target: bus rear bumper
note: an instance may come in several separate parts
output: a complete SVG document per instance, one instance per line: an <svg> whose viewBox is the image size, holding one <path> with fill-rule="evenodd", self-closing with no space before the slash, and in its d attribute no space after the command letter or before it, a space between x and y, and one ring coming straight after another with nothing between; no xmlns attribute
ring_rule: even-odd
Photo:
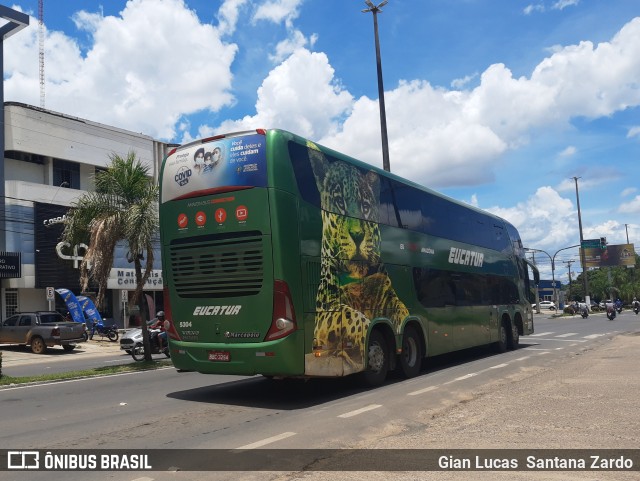
<svg viewBox="0 0 640 481"><path fill-rule="evenodd" d="M209 343L193 342L170 340L172 362L178 370L189 371L195 371L206 374L254 375L259 374L271 376L302 376L304 372L304 354L302 333L295 332L285 338L276 341L253 343Z"/></svg>

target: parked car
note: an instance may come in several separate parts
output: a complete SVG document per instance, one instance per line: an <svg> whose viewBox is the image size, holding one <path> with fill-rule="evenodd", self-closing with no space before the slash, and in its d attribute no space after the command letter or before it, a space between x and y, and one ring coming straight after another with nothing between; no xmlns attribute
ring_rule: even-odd
<svg viewBox="0 0 640 481"><path fill-rule="evenodd" d="M541 301L540 304L540 309L542 310L544 309L555 310L556 308L555 304L551 301ZM537 308L537 304L533 304L531 308L536 309Z"/></svg>
<svg viewBox="0 0 640 481"><path fill-rule="evenodd" d="M134 329L127 330L124 335L120 339L120 349L125 351L127 354L131 354L131 352L137 344L143 342L143 336L141 328L132 328Z"/></svg>
<svg viewBox="0 0 640 481"><path fill-rule="evenodd" d="M0 327L0 344L19 344L30 345L32 351L37 354L43 354L48 347L60 345L67 351L73 350L79 342L85 342L86 325L82 323L66 321L60 313L53 311L36 311L30 312L18 313L6 319Z"/></svg>
<svg viewBox="0 0 640 481"><path fill-rule="evenodd" d="M613 304L613 301L609 299L605 300L604 300L599 303L599 307L603 309L606 308L606 304Z"/></svg>

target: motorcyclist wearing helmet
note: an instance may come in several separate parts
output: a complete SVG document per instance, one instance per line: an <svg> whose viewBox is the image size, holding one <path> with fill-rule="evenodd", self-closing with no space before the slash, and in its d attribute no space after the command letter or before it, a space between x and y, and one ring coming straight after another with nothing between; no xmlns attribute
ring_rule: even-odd
<svg viewBox="0 0 640 481"><path fill-rule="evenodd" d="M163 351L163 345L166 341L167 335L165 328L165 315L164 311L158 311L156 317L156 318L150 328L155 329L159 329L160 331L157 336L158 340L159 348L160 351Z"/></svg>

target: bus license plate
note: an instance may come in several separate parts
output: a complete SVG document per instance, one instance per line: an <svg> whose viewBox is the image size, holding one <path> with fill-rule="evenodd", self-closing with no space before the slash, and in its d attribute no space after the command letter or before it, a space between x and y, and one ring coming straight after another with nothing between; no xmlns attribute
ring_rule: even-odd
<svg viewBox="0 0 640 481"><path fill-rule="evenodd" d="M230 352L224 351L209 351L208 357L209 361L224 362L229 362L230 360Z"/></svg>

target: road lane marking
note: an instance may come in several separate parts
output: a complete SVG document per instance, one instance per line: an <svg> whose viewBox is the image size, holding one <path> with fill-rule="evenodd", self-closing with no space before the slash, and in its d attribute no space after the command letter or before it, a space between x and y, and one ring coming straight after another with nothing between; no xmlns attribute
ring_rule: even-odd
<svg viewBox="0 0 640 481"><path fill-rule="evenodd" d="M566 333L564 334L558 335L555 337L561 338L573 336L579 334L577 333Z"/></svg>
<svg viewBox="0 0 640 481"><path fill-rule="evenodd" d="M412 396L421 394L432 391L438 388L438 386L429 386L429 387L408 393L407 395Z"/></svg>
<svg viewBox="0 0 640 481"><path fill-rule="evenodd" d="M356 411L351 411L347 413L341 414L338 417L343 419L348 418L355 416L359 414L365 413L368 411L372 411L375 409L381 408L383 404L369 404L369 405L359 409L354 410Z"/></svg>
<svg viewBox="0 0 640 481"><path fill-rule="evenodd" d="M236 448L238 450L247 450L254 449L288 438L297 434L298 433L292 432L284 432L284 433L249 444Z"/></svg>
<svg viewBox="0 0 640 481"><path fill-rule="evenodd" d="M447 382L446 382L442 384L445 385L453 383L459 381L465 380L472 377L476 376L479 373L470 373L463 376L459 377Z"/></svg>
<svg viewBox="0 0 640 481"><path fill-rule="evenodd" d="M536 338L535 341L544 341L565 342L587 342L584 340L568 339L548 338ZM519 338L523 341L523 337ZM524 338L525 341L527 339L525 338Z"/></svg>
<svg viewBox="0 0 640 481"><path fill-rule="evenodd" d="M490 367L489 369L495 369L502 368L508 366L508 364L507 363L503 363L501 364L495 365Z"/></svg>
<svg viewBox="0 0 640 481"><path fill-rule="evenodd" d="M523 357L521 357L514 360L516 361L523 361L528 359L532 356L525 356Z"/></svg>
<svg viewBox="0 0 640 481"><path fill-rule="evenodd" d="M538 337L548 335L554 334L554 332L542 332L544 333L532 334L527 337Z"/></svg>
<svg viewBox="0 0 640 481"><path fill-rule="evenodd" d="M583 336L583 339L594 339L605 335L607 335L603 333L601 334L594 334L586 336Z"/></svg>

